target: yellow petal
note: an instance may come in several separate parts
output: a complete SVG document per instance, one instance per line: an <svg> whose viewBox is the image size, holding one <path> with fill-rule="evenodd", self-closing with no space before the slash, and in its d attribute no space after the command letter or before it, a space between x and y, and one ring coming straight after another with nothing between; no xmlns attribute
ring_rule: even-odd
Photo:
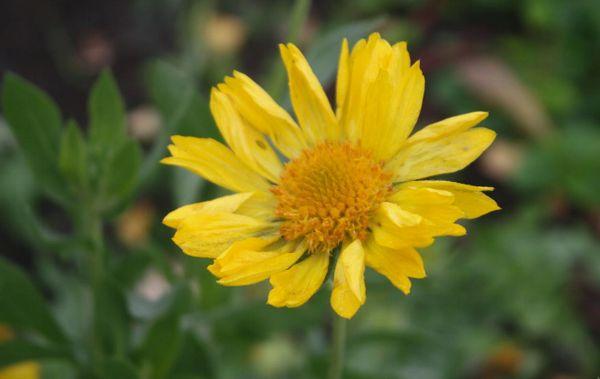
<svg viewBox="0 0 600 379"><path fill-rule="evenodd" d="M405 185L409 185L415 187L423 187L441 190L449 192L453 194L454 200L453 204L459 208L464 212L464 217L469 219L476 218L496 210L501 209L493 199L482 193L484 191L492 191L494 187L473 186L454 182L446 181L430 180L432 181L417 181L405 183Z"/></svg>
<svg viewBox="0 0 600 379"><path fill-rule="evenodd" d="M366 292L364 279L365 261L365 254L360 240L356 240L343 248L340 254L335 268L333 290L331 296L331 305L338 315L345 318L352 318L366 299Z"/></svg>
<svg viewBox="0 0 600 379"><path fill-rule="evenodd" d="M181 166L197 174L218 185L236 192L250 192L260 190L265 191L271 186L265 179L251 169L238 158L226 147L215 140L191 137L173 136L172 140L174 144L169 146L172 157L164 158L161 162L165 164Z"/></svg>
<svg viewBox="0 0 600 379"><path fill-rule="evenodd" d="M411 247L427 247L434 243L434 237L428 229L424 227L399 228L392 224L382 224L372 228L372 234L377 243L383 246L396 249L401 249Z"/></svg>
<svg viewBox="0 0 600 379"><path fill-rule="evenodd" d="M286 270L272 275L269 281L273 287L269 294L268 304L277 307L297 307L303 305L321 286L326 275L329 262L329 255L325 253L310 254L306 259L305 259Z"/></svg>
<svg viewBox="0 0 600 379"><path fill-rule="evenodd" d="M214 263L207 268L216 276L219 277L219 283L223 285L232 286L236 286L253 284L264 280L268 278L273 274L287 269L299 259L306 250L305 244L294 242L281 243L274 245L272 244L279 240L281 236L275 235L274 237L252 238L236 242L229 247L225 252L215 259Z"/></svg>
<svg viewBox="0 0 600 379"><path fill-rule="evenodd" d="M360 145L373 152L376 159L380 160L384 158L385 152L392 136L395 125L393 125L393 107L394 101L398 96L395 86L389 73L385 70L381 70L376 80L374 80L366 90L366 98L370 100L365 103L358 127L360 135Z"/></svg>
<svg viewBox="0 0 600 379"><path fill-rule="evenodd" d="M459 207L454 204L455 198L451 192L438 189L413 187L409 185L411 182L400 185L397 191L388 198L388 201L392 201L405 211L421 216L423 219L422 227L433 236L449 235L456 236L464 235L466 231L462 226L454 223L460 218L464 218L464 213Z"/></svg>
<svg viewBox="0 0 600 379"><path fill-rule="evenodd" d="M300 125L308 141L313 145L324 140L338 140L340 137L340 130L330 104L321 85L309 65L305 58L297 47L292 44L282 45L281 43L280 48L281 55L288 74L289 85L292 104Z"/></svg>
<svg viewBox="0 0 600 379"><path fill-rule="evenodd" d="M389 60L387 66L388 71L392 73L398 80L403 79L405 74L409 71L410 66L410 57L407 48L407 43L404 41L402 41L397 43L392 46L392 52Z"/></svg>
<svg viewBox="0 0 600 379"><path fill-rule="evenodd" d="M276 230L277 226L269 222L242 215L230 213L217 212L207 214L203 213L195 214L180 222L178 229L173 238L173 240L185 253L196 257L211 258L215 258L225 251L231 244L237 241L261 235L267 234Z"/></svg>
<svg viewBox="0 0 600 379"><path fill-rule="evenodd" d="M399 227L406 227L419 225L423 221L421 216L407 211L403 209L398 205L393 203L387 202L383 202L380 206L378 210L378 214L384 218L388 220L395 225Z"/></svg>
<svg viewBox="0 0 600 379"><path fill-rule="evenodd" d="M418 182L413 182L403 183L396 187L396 191L388 197L388 201L392 202L399 205L404 209L413 209L419 206L431 206L436 207L453 204L454 200L454 196L451 192L439 189L429 188L424 188L424 186L414 186L413 184Z"/></svg>
<svg viewBox="0 0 600 379"><path fill-rule="evenodd" d="M365 257L366 265L388 278L394 285L406 294L410 293L411 284L409 278L424 278L426 275L422 259L419 253L414 249L410 247L402 249L391 249L377 244L373 238L367 239Z"/></svg>
<svg viewBox="0 0 600 379"><path fill-rule="evenodd" d="M367 101L364 108L360 125L361 145L372 151L377 159L386 160L392 157L401 147L415 125L420 112L424 91L424 78L417 61L402 77L398 83L394 74L382 68L377 79L371 83L367 90Z"/></svg>
<svg viewBox="0 0 600 379"><path fill-rule="evenodd" d="M394 182L400 182L430 177L436 175L454 172L462 169L481 155L493 141L496 135L492 130L484 128L475 128L463 132L444 137L420 140L411 143L409 138L409 143L398 152L386 166L386 169L394 173Z"/></svg>
<svg viewBox="0 0 600 379"><path fill-rule="evenodd" d="M412 122L407 118L394 123L401 114L405 114L404 107L413 101L420 101L420 97L413 99L405 98L405 93L411 92L407 83L413 83L407 76L410 60L405 43L399 43L391 46L376 33L372 33L367 41L361 40L354 46L348 60L348 82L341 108L341 123L348 139L354 142L364 140L363 132L380 132L381 125L374 122L369 123L369 118L363 114L368 107L374 108L374 102L373 96L377 94L379 112L387 114L386 125L382 134L392 133L401 139L411 131L403 132L404 125ZM377 89L381 88L391 94L385 98ZM397 141L390 142L386 141L397 149L400 145ZM371 140L377 142L376 135ZM419 94L413 91L412 95ZM377 81L381 83L373 83Z"/></svg>
<svg viewBox="0 0 600 379"><path fill-rule="evenodd" d="M425 220L419 215L404 210L395 204L383 202L377 211L374 218L374 223L371 227L373 236L378 243L382 245L394 248L417 247L426 247L433 243L433 234Z"/></svg>
<svg viewBox="0 0 600 379"><path fill-rule="evenodd" d="M236 211L236 213L267 221L272 221L277 217L275 214L275 209L277 205L277 201L274 195L270 192L255 192L248 200L242 203Z"/></svg>
<svg viewBox="0 0 600 379"><path fill-rule="evenodd" d="M448 118L427 126L410 137L410 142L431 140L465 131L475 126L488 117L488 112L477 111Z"/></svg>
<svg viewBox="0 0 600 379"><path fill-rule="evenodd" d="M457 236L464 235L467 231L461 226L454 222L465 215L457 206L453 205L454 197L451 192L426 188L406 188L401 185L399 190L388 198L388 202L383 202L375 213L374 221L371 227L374 239L381 245L396 249L411 247L426 247L433 243L433 237L446 235Z"/></svg>
<svg viewBox="0 0 600 379"><path fill-rule="evenodd" d="M300 154L300 152L308 146L300 129L290 115L271 98L261 87L244 74L239 72L234 72L234 77L227 77L224 84L220 85L218 89L227 94L237 110L246 121L254 128L258 131L269 136L275 147L290 159L294 158Z"/></svg>
<svg viewBox="0 0 600 379"><path fill-rule="evenodd" d="M378 33L372 33L366 42L364 39L359 40L354 46L349 58L349 79L343 106L342 113L341 123L347 138L353 142L358 142L361 138L361 128L362 112L365 108L367 100L367 90L372 82L377 78L384 61L386 60L389 44L381 39Z"/></svg>
<svg viewBox="0 0 600 379"><path fill-rule="evenodd" d="M275 183L278 181L282 168L282 164L268 142L263 135L249 126L234 107L228 96L217 89L211 89L210 108L218 128L229 146L242 161L256 172Z"/></svg>
<svg viewBox="0 0 600 379"><path fill-rule="evenodd" d="M349 82L349 53L348 42L346 38L344 38L342 44L338 64L338 69L336 83L336 107L337 105L336 114L338 121L341 117L341 114L343 107L348 88Z"/></svg>
<svg viewBox="0 0 600 379"><path fill-rule="evenodd" d="M403 142L409 135L412 131L420 113L425 89L425 81L424 76L420 67L420 62L416 61L407 71L403 76L400 84L401 92L398 104L393 104L394 109L396 110L393 128L389 133L391 146L386 150L386 159L392 156L399 148L399 143Z"/></svg>
<svg viewBox="0 0 600 379"><path fill-rule="evenodd" d="M254 193L241 193L232 195L220 197L216 199L187 205L181 207L171 212L164 217L163 222L166 225L176 229L183 220L195 214L204 213L213 213L218 212L233 213L239 208L241 204L248 200Z"/></svg>

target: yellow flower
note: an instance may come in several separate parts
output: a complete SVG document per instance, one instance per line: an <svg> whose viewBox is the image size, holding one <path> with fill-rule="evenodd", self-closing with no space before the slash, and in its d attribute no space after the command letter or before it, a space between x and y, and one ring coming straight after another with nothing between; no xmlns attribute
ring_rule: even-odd
<svg viewBox="0 0 600 379"><path fill-rule="evenodd" d="M172 240L188 255L215 260L208 268L223 286L248 285L269 279L272 286L267 303L277 307L296 307L305 303L323 285L331 260L335 260L331 306L342 317L351 318L366 300L364 273L366 265L385 276L404 293L410 293L410 278L425 278L422 259L415 249L431 245L436 237L465 235L465 228L455 222L461 218L475 218L500 208L483 192L493 189L443 181L421 180L432 176L458 171L474 161L493 141L495 134L492 130L475 126L487 117L486 112L474 112L446 119L428 126L411 135L420 112L424 91L424 79L418 61L411 65L405 42L392 45L373 33L368 40L361 40L349 51L347 41L342 44L337 77L336 108L334 113L323 89L302 53L292 44L279 46L287 72L292 105L296 115L296 121L258 85L244 74L236 72L211 91L210 107L218 127L229 147L211 139L174 136L169 147L172 156L164 159L163 163L184 167L236 194L185 206L167 214L163 223L177 230Z"/></svg>
<svg viewBox="0 0 600 379"><path fill-rule="evenodd" d="M24 361L12 365L0 368L0 379L37 379L41 377L40 370L40 366L37 362L31 361ZM5 325L0 324L0 343L2 343L13 339L14 335L11 329Z"/></svg>

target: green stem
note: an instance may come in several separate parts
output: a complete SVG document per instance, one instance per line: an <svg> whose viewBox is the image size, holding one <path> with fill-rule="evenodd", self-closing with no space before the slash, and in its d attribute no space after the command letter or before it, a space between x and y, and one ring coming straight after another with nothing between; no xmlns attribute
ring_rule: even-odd
<svg viewBox="0 0 600 379"><path fill-rule="evenodd" d="M97 297L100 291L105 273L105 263L102 219L89 203L83 211L80 216L81 233L89 250L87 260L87 270L91 284L94 308L98 307ZM101 343L101 337L94 325L92 328L90 336L90 349L92 364L96 363L102 360L103 354ZM99 309L94 309L94 318L99 317L100 313Z"/></svg>
<svg viewBox="0 0 600 379"><path fill-rule="evenodd" d="M90 227L89 236L92 249L93 261L93 271L92 273L93 277L93 281L96 285L102 280L104 273L104 251L102 231L102 223L100 219L94 216L90 222Z"/></svg>
<svg viewBox="0 0 600 379"><path fill-rule="evenodd" d="M328 379L341 379L343 374L344 361L346 338L347 320L335 314L334 315L332 326L331 357L328 375Z"/></svg>

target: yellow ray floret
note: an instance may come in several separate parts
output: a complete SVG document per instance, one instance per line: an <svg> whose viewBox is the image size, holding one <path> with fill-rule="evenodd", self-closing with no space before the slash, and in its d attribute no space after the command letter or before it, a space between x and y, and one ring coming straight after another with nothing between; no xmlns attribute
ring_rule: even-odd
<svg viewBox="0 0 600 379"><path fill-rule="evenodd" d="M341 250L334 272L333 289L331 296L331 307L340 315L346 318L350 318L355 314L366 299L366 291L364 279L365 263L365 252L360 240L355 240Z"/></svg>
<svg viewBox="0 0 600 379"><path fill-rule="evenodd" d="M351 47L345 39L342 43L337 76L335 112L309 63L297 47L291 44L280 45L280 51L288 76L290 96L295 118L278 105L261 87L244 74L236 72L211 90L210 109L227 146L210 139L175 136L164 163L183 167L235 193L227 196L182 207L168 214L162 222L176 230L173 240L185 253L197 257L214 259L208 268L223 286L241 286L268 280L272 287L267 302L276 307L299 307L320 289L329 271L332 276L331 306L341 317L352 318L366 300L365 267L369 267L389 279L392 284L408 295L412 280L425 277L424 262L416 249L431 245L439 236L463 236L467 230L457 221L479 217L499 209L495 201L483 193L494 189L445 181L424 179L461 170L478 158L496 137L492 130L477 126L489 115L485 112L473 112L445 119L427 126L413 133L423 101L425 82L419 61L412 63L405 42L390 44L375 33Z"/></svg>

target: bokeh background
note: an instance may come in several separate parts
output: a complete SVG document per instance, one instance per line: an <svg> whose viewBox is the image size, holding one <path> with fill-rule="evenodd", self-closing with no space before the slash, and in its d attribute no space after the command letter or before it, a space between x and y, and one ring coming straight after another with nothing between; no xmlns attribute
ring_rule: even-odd
<svg viewBox="0 0 600 379"><path fill-rule="evenodd" d="M0 72L3 83L0 140L0 367L27 360L35 368L16 378L323 378L327 366L331 319L326 288L300 309L282 310L265 305L268 284L239 288L221 288L204 268L209 262L184 256L170 240L170 231L159 222L175 206L219 196L223 191L182 170L160 166L169 134L181 134L219 138L208 109L208 90L235 69L248 73L288 109L287 81L276 49L279 42L292 41L301 47L330 96L333 92L340 42L344 36L352 42L377 30L390 41L407 40L412 59L420 59L426 78L425 100L419 125L476 109L491 112L484 124L499 133L496 142L473 166L450 178L471 184L496 186L493 196L503 209L468 225L467 237L442 239L423 252L429 278L414 281L412 293L406 297L380 276L367 274L368 301L350 324L345 372L346 378L596 378L600 373L600 9L599 1L521 0L410 0L280 1L106 0L7 0L0 2ZM105 141L93 128L116 119ZM52 98L51 102L21 79L29 81Z"/></svg>

